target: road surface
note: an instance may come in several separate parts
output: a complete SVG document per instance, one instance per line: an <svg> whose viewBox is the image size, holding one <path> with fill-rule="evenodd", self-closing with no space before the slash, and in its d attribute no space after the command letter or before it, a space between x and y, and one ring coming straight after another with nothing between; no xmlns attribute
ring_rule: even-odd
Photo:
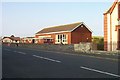
<svg viewBox="0 0 120 80"><path fill-rule="evenodd" d="M41 51L35 50L26 49L22 48L14 47L9 47L3 46L2 51L2 77L5 78L120 78L120 76L118 73L118 61L108 59L98 58L87 56L79 55L70 55L66 53L60 53L53 51L54 52L45 51L39 50Z"/></svg>

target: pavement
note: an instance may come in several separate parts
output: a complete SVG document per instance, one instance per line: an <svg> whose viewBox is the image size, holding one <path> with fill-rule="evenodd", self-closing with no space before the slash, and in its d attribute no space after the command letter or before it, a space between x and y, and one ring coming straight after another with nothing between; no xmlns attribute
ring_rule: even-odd
<svg viewBox="0 0 120 80"><path fill-rule="evenodd" d="M41 50L37 50L25 48L13 47L9 47L3 46L2 51L2 77L5 78L120 78L120 74L118 72L119 68L118 70L119 63L118 65L118 59L114 58L102 57L98 56L84 55L73 54L62 52L51 51Z"/></svg>

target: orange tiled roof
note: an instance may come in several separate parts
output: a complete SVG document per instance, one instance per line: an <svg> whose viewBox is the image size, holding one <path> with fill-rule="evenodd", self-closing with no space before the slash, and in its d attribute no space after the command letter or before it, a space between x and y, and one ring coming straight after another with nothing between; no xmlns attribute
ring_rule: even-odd
<svg viewBox="0 0 120 80"><path fill-rule="evenodd" d="M112 6L107 10L108 11L103 14L112 13L117 3L120 3L119 0L115 0L115 1L112 5Z"/></svg>
<svg viewBox="0 0 120 80"><path fill-rule="evenodd" d="M81 24L81 22L76 22L78 23L69 24L57 26L53 27L45 28L35 34L44 33L57 32L64 31L70 31L77 27L77 26Z"/></svg>

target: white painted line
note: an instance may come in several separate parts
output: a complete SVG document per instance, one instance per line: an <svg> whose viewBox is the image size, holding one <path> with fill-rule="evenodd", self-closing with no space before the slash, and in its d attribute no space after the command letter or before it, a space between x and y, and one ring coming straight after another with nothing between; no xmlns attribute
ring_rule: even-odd
<svg viewBox="0 0 120 80"><path fill-rule="evenodd" d="M25 55L27 53L17 51L13 51L13 52L23 54Z"/></svg>
<svg viewBox="0 0 120 80"><path fill-rule="evenodd" d="M34 57L41 58L41 59L45 57L43 57L35 55L33 55Z"/></svg>
<svg viewBox="0 0 120 80"><path fill-rule="evenodd" d="M111 73L98 70L85 67L81 66L80 68L92 71L104 74L110 75L111 76L120 77L120 75L118 75Z"/></svg>
<svg viewBox="0 0 120 80"><path fill-rule="evenodd" d="M18 52L16 53L25 54L23 55L27 54L23 52Z"/></svg>
<svg viewBox="0 0 120 80"><path fill-rule="evenodd" d="M6 49L3 50L10 51L12 50Z"/></svg>
<svg viewBox="0 0 120 80"><path fill-rule="evenodd" d="M101 59L105 59L109 60L118 61L118 59L107 58L94 56L86 55L84 55L80 54L82 55L77 54L73 54L69 53L61 52L49 51L42 51L45 52L51 52L61 54L71 55L76 56L81 56L93 58Z"/></svg>
<svg viewBox="0 0 120 80"><path fill-rule="evenodd" d="M77 54L74 54L62 52L50 51L39 50L33 49L29 49L27 50L32 50L45 52L51 52L61 54L71 55L76 56L80 56L93 58L102 59L110 60L115 61L119 61L119 59L106 58L102 57L93 56L80 54L81 55ZM26 48L21 48L24 49L28 49ZM119 54L118 56L120 56Z"/></svg>
<svg viewBox="0 0 120 80"><path fill-rule="evenodd" d="M41 56L33 55L35 57L47 60L55 62L61 63L61 61L56 60L44 57Z"/></svg>
<svg viewBox="0 0 120 80"><path fill-rule="evenodd" d="M12 52L16 52L18 51L14 51Z"/></svg>

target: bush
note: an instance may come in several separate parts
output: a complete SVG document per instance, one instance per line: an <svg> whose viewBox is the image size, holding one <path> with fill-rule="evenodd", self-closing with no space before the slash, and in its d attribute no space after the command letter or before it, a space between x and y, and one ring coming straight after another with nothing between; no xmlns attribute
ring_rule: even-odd
<svg viewBox="0 0 120 80"><path fill-rule="evenodd" d="M92 41L94 44L97 44L97 50L104 50L104 38L101 36L93 36Z"/></svg>

